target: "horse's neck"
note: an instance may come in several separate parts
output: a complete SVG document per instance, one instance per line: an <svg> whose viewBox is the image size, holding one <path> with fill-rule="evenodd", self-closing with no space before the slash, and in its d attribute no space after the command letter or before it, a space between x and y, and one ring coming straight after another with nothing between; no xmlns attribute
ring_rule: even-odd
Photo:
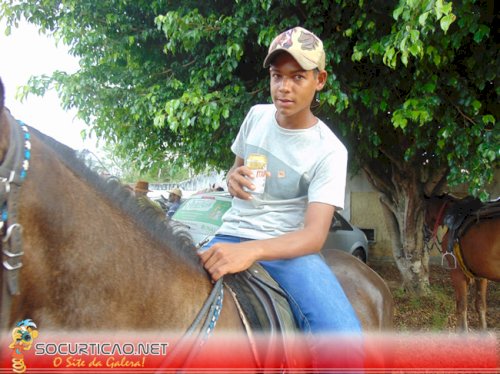
<svg viewBox="0 0 500 374"><path fill-rule="evenodd" d="M182 258L182 254L154 238L143 228L138 227L137 223L80 179L55 159L39 153L41 148L37 144L26 185L22 189L20 216L25 230L25 269L23 276L29 277L22 292L27 305L37 304L37 318L50 322L56 327L91 328L152 328L160 324L165 328L184 330L194 318L210 289L210 282L199 266Z"/></svg>

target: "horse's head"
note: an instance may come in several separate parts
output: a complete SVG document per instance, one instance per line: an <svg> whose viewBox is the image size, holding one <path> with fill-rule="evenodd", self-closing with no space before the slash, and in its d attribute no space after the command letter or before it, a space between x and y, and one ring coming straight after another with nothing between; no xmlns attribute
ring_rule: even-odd
<svg viewBox="0 0 500 374"><path fill-rule="evenodd" d="M0 77L0 164L3 159L5 153L8 146L9 132L7 124L7 120L4 111L4 104L5 98L4 87Z"/></svg>
<svg viewBox="0 0 500 374"><path fill-rule="evenodd" d="M4 89L3 84L1 78L0 79L0 113L3 109L4 105Z"/></svg>
<svg viewBox="0 0 500 374"><path fill-rule="evenodd" d="M450 205L455 199L451 196L447 194L437 195L425 197L425 214L424 223L426 232L429 232L434 238L439 226L442 225L443 220L446 211Z"/></svg>

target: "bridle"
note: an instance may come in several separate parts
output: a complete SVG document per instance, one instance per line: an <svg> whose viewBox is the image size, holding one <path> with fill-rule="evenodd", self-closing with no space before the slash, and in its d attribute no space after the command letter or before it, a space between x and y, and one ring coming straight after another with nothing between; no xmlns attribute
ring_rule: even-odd
<svg viewBox="0 0 500 374"><path fill-rule="evenodd" d="M22 260L24 253L22 247L22 226L18 222L19 194L20 188L27 175L31 153L30 133L27 126L21 121L16 122L7 114L7 121L10 131L10 138L9 145L0 167L0 212L1 216L0 223L0 247L2 251L2 287L0 317L1 322L0 331L5 331L9 326L10 308L13 296L20 294L19 279L20 270L23 265Z"/></svg>
<svg viewBox="0 0 500 374"><path fill-rule="evenodd" d="M437 232L444 220L445 213L448 206L449 201L444 201L439 210L435 221L430 240L433 243L437 243L438 247L442 255L441 262L441 266L449 270L453 270L457 268L457 258L452 251L444 250L442 247L442 243L438 240L437 236ZM445 260L451 261L451 265L447 265L447 263Z"/></svg>
<svg viewBox="0 0 500 374"><path fill-rule="evenodd" d="M448 205L448 201L445 201L441 206L438 212L438 214L435 221L434 226L432 231L431 240L436 241L437 241L437 232L442 222L443 222L444 214Z"/></svg>
<svg viewBox="0 0 500 374"><path fill-rule="evenodd" d="M427 222L427 221L431 219L428 218L429 213L427 208L424 224L424 233L425 247L428 252L436 245L441 253L441 240L438 238L437 233L440 225L443 219L445 210L447 205L446 201L440 208L436 217L433 224L432 231Z"/></svg>

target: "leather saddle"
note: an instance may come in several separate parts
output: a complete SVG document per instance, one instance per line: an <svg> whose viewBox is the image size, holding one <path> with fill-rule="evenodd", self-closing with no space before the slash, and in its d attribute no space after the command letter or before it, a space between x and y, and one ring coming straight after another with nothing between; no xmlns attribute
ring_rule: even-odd
<svg viewBox="0 0 500 374"><path fill-rule="evenodd" d="M297 334L299 330L296 324L285 293L277 283L260 264L256 263L247 270L239 273L224 276L224 284L230 290L239 310L244 325L250 338L259 333L263 333L272 338L265 345L257 344L259 351L256 358L265 366L265 362L283 356L283 365L288 366L291 358L287 352L286 342L289 337Z"/></svg>
<svg viewBox="0 0 500 374"><path fill-rule="evenodd" d="M449 232L449 238L447 252L452 253L454 244L472 225L482 220L500 216L500 200L483 203L478 199L470 197L466 197L455 204L446 212L443 222L448 228Z"/></svg>

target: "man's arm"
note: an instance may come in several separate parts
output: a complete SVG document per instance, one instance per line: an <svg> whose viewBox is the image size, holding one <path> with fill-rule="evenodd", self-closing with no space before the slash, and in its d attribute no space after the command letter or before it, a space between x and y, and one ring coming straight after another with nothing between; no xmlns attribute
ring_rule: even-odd
<svg viewBox="0 0 500 374"><path fill-rule="evenodd" d="M304 227L296 232L288 233L276 238L261 240L254 240L237 244L227 243L217 243L200 255L203 264L215 281L225 274L234 273L248 269L255 261L291 258L313 253L320 251L326 239L331 223L335 208L327 204L313 202L308 205L305 215ZM249 194L242 189L242 184L250 188L251 182L244 177L251 174L251 170L240 164L243 160L237 157L233 166L228 174L228 190L234 196L244 199L252 198Z"/></svg>

